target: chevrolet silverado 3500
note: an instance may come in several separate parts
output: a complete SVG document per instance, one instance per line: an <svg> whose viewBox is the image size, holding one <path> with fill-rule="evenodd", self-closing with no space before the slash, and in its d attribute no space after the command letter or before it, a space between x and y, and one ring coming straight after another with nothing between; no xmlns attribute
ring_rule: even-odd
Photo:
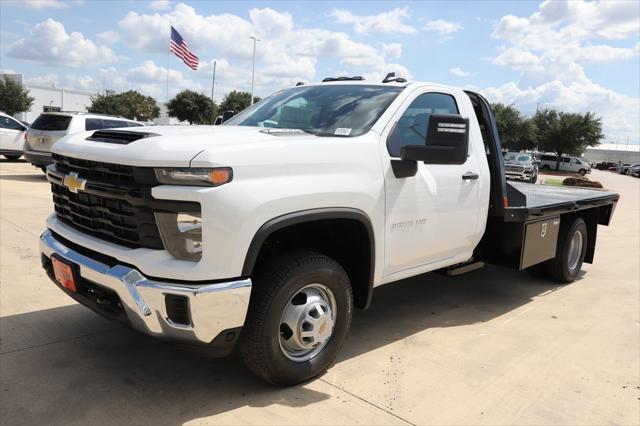
<svg viewBox="0 0 640 426"><path fill-rule="evenodd" d="M439 85L388 79L383 83L371 83L349 77L281 90L218 126L182 126L105 130L69 135L53 145L53 163L47 169L55 209L40 240L42 264L54 283L71 297L106 317L123 321L142 333L205 349L221 357L235 349L253 373L274 384L291 385L319 375L330 366L348 334L354 307L365 309L370 305L374 287L434 270L447 270L453 275L475 269L486 262L535 271L565 284L578 278L583 262L593 262L598 225L608 225L619 196L610 192L506 182L498 130L488 102L477 93Z"/></svg>

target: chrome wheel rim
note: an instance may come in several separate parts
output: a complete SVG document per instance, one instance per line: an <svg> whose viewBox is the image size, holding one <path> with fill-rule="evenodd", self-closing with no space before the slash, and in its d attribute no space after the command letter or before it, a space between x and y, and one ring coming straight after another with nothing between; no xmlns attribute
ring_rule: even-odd
<svg viewBox="0 0 640 426"><path fill-rule="evenodd" d="M336 304L334 295L329 288L322 284L314 283L302 288L291 297L284 309L279 325L279 342L282 353L289 359L295 362L305 362L316 356L328 343L334 330L336 319Z"/></svg>
<svg viewBox="0 0 640 426"><path fill-rule="evenodd" d="M573 235L570 242L568 260L568 266L571 271L575 271L579 263L582 251L583 239L581 231L576 231Z"/></svg>

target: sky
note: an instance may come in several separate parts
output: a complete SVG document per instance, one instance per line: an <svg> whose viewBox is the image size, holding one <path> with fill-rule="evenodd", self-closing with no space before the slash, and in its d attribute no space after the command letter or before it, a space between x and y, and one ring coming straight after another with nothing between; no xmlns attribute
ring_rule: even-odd
<svg viewBox="0 0 640 426"><path fill-rule="evenodd" d="M95 91L133 89L166 101L167 67L169 71L169 97L186 88L210 95L214 59L217 63L215 98L218 102L230 89L249 90L251 85L252 35L257 36L256 95L264 96L300 81L313 82L329 76L358 75L379 82L391 70L411 81L425 81L478 90L491 101L512 104L528 116L539 107L575 112L592 111L602 118L606 142L640 144L640 3L636 1L425 1L421 2L347 1L332 2L276 1L244 2L141 0L0 0L0 70L24 74L29 83ZM176 57L168 55L169 27L173 24L200 59L200 68L193 72Z"/></svg>

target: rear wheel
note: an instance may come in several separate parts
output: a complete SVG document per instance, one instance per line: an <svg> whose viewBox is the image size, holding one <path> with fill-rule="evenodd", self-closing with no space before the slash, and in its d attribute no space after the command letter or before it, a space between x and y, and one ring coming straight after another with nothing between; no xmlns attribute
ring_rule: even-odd
<svg viewBox="0 0 640 426"><path fill-rule="evenodd" d="M582 218L578 217L566 224L561 219L561 226L558 237L558 242L556 250L556 257L545 262L546 269L549 276L555 280L562 283L568 283L574 281L577 277L581 270L585 255L587 246L587 230L585 222Z"/></svg>
<svg viewBox="0 0 640 426"><path fill-rule="evenodd" d="M334 260L318 253L299 251L284 255L264 265L256 272L249 310L242 333L239 351L246 366L258 376L276 385L294 385L319 375L332 364L346 337L350 326L353 306L351 285L344 269Z"/></svg>
<svg viewBox="0 0 640 426"><path fill-rule="evenodd" d="M543 170L550 170L550 166L548 165L544 165L540 168Z"/></svg>
<svg viewBox="0 0 640 426"><path fill-rule="evenodd" d="M5 158L11 161L16 161L22 156L20 155L3 155Z"/></svg>

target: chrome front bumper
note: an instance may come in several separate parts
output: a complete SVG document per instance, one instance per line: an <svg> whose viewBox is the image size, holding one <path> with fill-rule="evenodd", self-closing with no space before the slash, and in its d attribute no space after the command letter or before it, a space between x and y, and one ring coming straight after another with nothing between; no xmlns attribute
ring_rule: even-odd
<svg viewBox="0 0 640 426"><path fill-rule="evenodd" d="M148 279L137 270L130 267L118 264L110 266L93 259L66 246L48 230L41 235L40 246L44 265L54 255L76 266L77 274L81 280L110 290L116 293L120 301L121 308L132 327L148 335L200 345L210 344L225 331L243 326L248 307L252 283L250 279L240 279L235 281L197 284L176 284ZM189 324L178 324L172 321L167 313L166 296L181 296L187 299ZM78 295L63 288L63 290L80 302L96 310ZM235 340L235 336L221 336L228 341Z"/></svg>

